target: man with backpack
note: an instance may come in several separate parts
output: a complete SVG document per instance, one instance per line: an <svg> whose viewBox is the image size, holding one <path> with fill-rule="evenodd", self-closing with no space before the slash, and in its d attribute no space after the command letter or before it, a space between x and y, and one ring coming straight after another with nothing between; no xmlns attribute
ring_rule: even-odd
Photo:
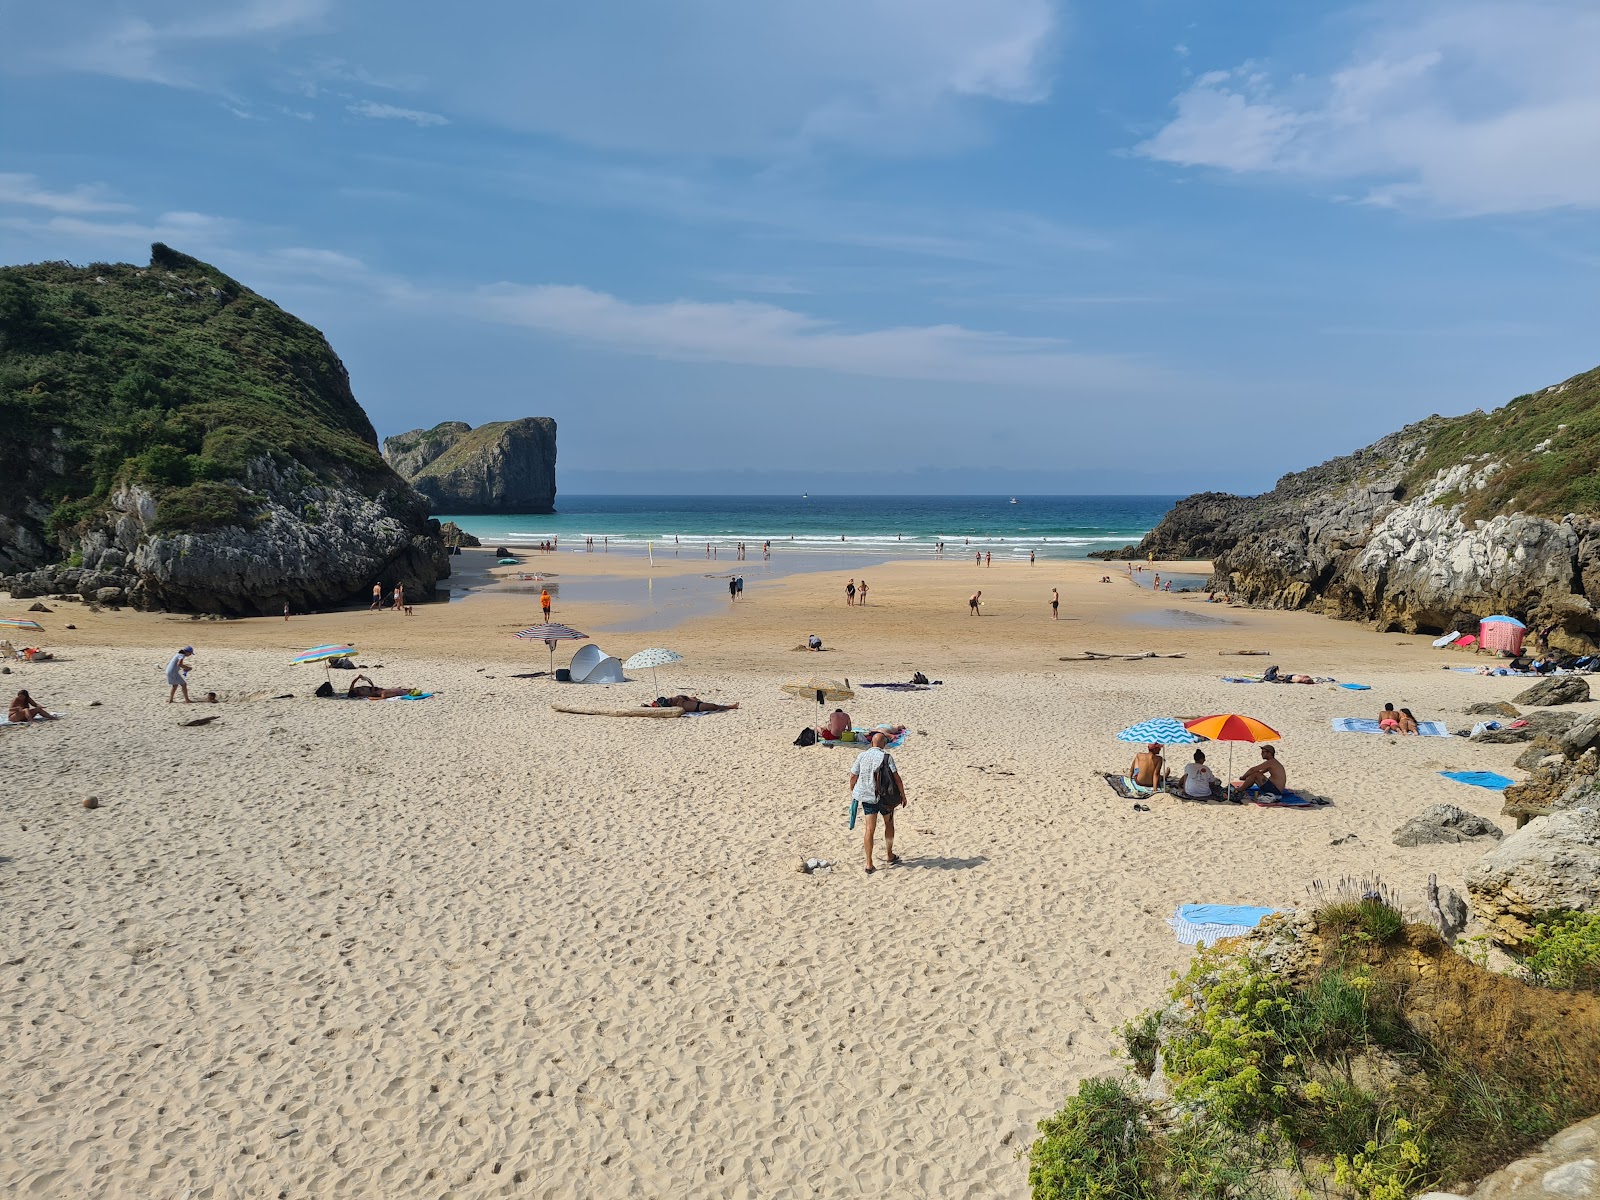
<svg viewBox="0 0 1600 1200"><path fill-rule="evenodd" d="M888 739L884 732L878 731L871 735L871 748L858 755L850 776L852 799L865 817L864 828L865 873L873 873L876 869L873 862L873 843L879 816L883 818L885 851L889 866L902 862L893 850L894 834L894 809L906 802L903 781L894 759L885 749Z"/></svg>

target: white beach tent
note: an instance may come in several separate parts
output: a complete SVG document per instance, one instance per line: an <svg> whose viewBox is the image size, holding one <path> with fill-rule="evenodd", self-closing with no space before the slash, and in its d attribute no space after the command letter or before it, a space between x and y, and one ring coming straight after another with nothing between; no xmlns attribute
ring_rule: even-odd
<svg viewBox="0 0 1600 1200"><path fill-rule="evenodd" d="M621 662L616 657L607 655L599 646L591 642L578 650L574 655L570 665L571 680L575 683L610 684L627 682Z"/></svg>

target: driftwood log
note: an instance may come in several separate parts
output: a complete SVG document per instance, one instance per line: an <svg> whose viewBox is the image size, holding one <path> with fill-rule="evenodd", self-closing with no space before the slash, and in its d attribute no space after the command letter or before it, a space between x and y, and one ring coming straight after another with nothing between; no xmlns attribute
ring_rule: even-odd
<svg viewBox="0 0 1600 1200"><path fill-rule="evenodd" d="M679 707L656 708L651 707L619 708L609 708L551 704L552 709L556 712L566 714L617 717L640 717L671 718L680 717L684 711Z"/></svg>
<svg viewBox="0 0 1600 1200"><path fill-rule="evenodd" d="M1269 656L1272 652L1268 650L1235 650L1233 651L1219 651L1219 656L1228 656L1232 655L1241 656Z"/></svg>
<svg viewBox="0 0 1600 1200"><path fill-rule="evenodd" d="M1113 654L1086 650L1081 656L1061 656L1059 661L1111 661L1116 660L1133 661L1158 658L1179 659L1186 657L1184 653L1170 653L1146 652L1126 654Z"/></svg>

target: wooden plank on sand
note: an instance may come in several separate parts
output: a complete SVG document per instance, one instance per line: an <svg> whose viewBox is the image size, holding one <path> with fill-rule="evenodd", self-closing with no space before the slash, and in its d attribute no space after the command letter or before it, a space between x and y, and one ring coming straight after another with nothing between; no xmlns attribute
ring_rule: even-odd
<svg viewBox="0 0 1600 1200"><path fill-rule="evenodd" d="M682 716L683 710L677 707L657 708L643 706L635 708L606 708L551 704L552 709L557 712L566 714L620 717L645 717L672 718Z"/></svg>

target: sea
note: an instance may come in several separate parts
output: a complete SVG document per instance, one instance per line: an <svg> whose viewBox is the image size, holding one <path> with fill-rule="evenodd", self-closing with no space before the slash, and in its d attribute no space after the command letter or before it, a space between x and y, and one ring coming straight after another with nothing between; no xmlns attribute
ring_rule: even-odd
<svg viewBox="0 0 1600 1200"><path fill-rule="evenodd" d="M584 547L591 538L597 547L682 554L711 544L721 559L738 541L746 543L748 557L760 557L762 543L770 540L774 554L858 555L877 559L932 557L942 541L946 558L982 550L998 557L1083 558L1093 551L1135 544L1176 503L1178 496L705 496L581 495L559 497L555 514L436 515L443 521L452 521L488 545L525 546L558 539L562 550Z"/></svg>

